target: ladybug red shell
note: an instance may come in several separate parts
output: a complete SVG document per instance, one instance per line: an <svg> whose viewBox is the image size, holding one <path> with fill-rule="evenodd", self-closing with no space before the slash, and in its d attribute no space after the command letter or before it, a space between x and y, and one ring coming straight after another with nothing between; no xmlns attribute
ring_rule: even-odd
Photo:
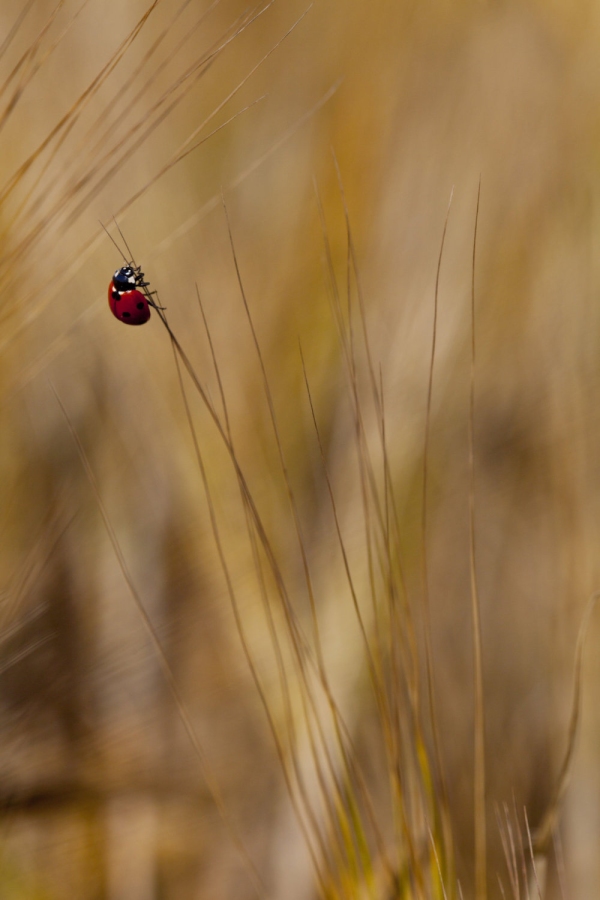
<svg viewBox="0 0 600 900"><path fill-rule="evenodd" d="M114 274L108 289L108 300L111 311L115 317L125 324L134 325L140 325L145 323L150 319L151 311L147 296L138 289L147 285L140 269L127 265L117 270Z"/></svg>

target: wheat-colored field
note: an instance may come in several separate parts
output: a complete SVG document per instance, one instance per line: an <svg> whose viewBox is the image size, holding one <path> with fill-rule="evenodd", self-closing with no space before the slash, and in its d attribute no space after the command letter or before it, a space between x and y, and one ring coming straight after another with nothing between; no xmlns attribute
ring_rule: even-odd
<svg viewBox="0 0 600 900"><path fill-rule="evenodd" d="M600 266L600 8L593 2L367 2L363 0L265 0L256 6L224 0L2 0L0 23L0 895L8 900L272 900L595 899L600 888L600 746L598 617L589 598L600 588ZM133 260L142 267L159 306L143 328L126 327L110 313L106 295L113 271Z"/></svg>

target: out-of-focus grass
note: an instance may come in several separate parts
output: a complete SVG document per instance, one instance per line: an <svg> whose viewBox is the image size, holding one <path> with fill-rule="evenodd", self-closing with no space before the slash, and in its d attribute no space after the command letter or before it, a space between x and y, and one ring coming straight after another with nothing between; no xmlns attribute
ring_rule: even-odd
<svg viewBox="0 0 600 900"><path fill-rule="evenodd" d="M476 283L475 521L483 635L490 893L512 890L495 813L525 834L522 807L534 829L552 793L566 739L574 643L586 597L598 586L597 266L598 17L593 4L317 3L280 46L274 46L306 9L301 2L274 3L191 78L185 76L242 25L249 12L241 3L99 3L18 3L0 9L0 225L1 607L0 714L1 894L20 897L245 897L253 891L231 837L233 821L273 897L393 896L441 896L430 830L450 897L456 892L454 865L466 898L473 894L473 683L469 578L468 449L470 260L477 185L482 180ZM172 327L225 427L218 384L196 294L198 284L222 378L235 454L269 541L266 554L225 446L188 379L187 390L234 598L322 878L316 878L233 616L169 341L155 314L146 329L123 329L106 308L106 282L121 260L99 226L114 214L166 307ZM569 897L593 897L598 885L597 671L591 658L585 682L581 748L561 830ZM231 819L222 824L115 557L77 452L45 376L50 377L78 432L140 597L150 615ZM426 699L421 528L424 431L436 267L447 202L455 187L442 268L428 463L427 551L437 723L456 857L444 858L443 800ZM331 146L336 153L348 206L374 369L369 372L354 272L347 313L347 228ZM283 476L263 379L243 307L221 197L223 188L242 281L264 362L288 478ZM151 183L157 174L205 134L264 94L269 95ZM276 560L304 637L297 646L267 552ZM275 50L203 131L184 144L270 49ZM302 555L310 568L324 671L320 668ZM323 453L321 458L297 343L301 343ZM550 858L545 897L561 896L556 864ZM371 649L371 663L356 616L348 571ZM24 18L9 44L1 45L23 11ZM292 490L301 542L287 496Z"/></svg>

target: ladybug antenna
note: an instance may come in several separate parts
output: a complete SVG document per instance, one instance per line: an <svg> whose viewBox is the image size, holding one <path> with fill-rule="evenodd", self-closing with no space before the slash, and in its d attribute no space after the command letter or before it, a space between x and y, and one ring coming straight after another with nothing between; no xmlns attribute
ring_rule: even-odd
<svg viewBox="0 0 600 900"><path fill-rule="evenodd" d="M122 231L117 222L116 218L113 215L113 220L116 227L130 256L131 264L135 269L140 269L136 265L131 249L128 244Z"/></svg>
<svg viewBox="0 0 600 900"><path fill-rule="evenodd" d="M116 248L127 264L129 262L123 253L121 249L117 243L104 225L100 219L99 221L100 225Z"/></svg>

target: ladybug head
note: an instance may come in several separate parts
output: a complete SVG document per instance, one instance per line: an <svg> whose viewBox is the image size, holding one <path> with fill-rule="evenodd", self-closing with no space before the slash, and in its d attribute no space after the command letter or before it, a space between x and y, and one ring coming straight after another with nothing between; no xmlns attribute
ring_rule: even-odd
<svg viewBox="0 0 600 900"><path fill-rule="evenodd" d="M130 266L125 266L116 271L113 277L113 283L116 290L121 293L135 289L136 283L135 270Z"/></svg>

